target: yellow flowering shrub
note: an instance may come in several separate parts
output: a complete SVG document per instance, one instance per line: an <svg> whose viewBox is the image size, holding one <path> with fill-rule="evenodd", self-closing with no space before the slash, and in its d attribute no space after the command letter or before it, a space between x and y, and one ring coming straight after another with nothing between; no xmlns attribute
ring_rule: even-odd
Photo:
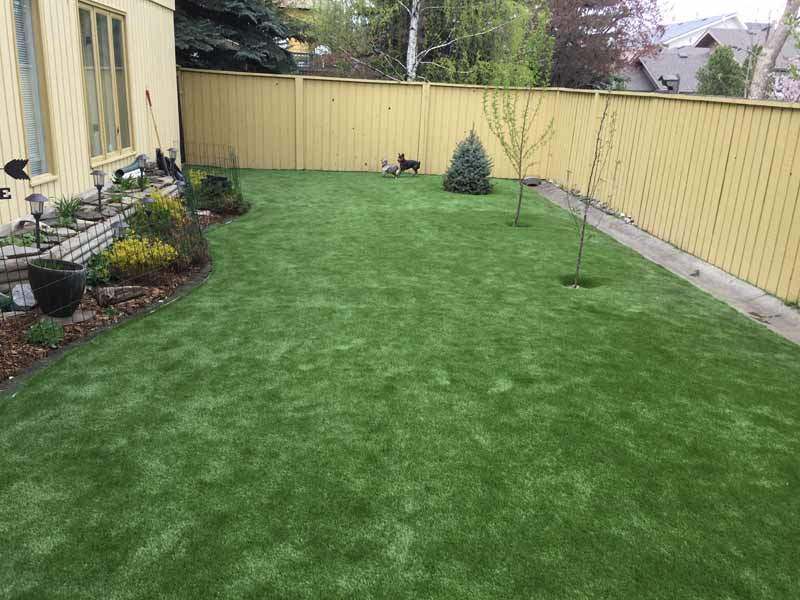
<svg viewBox="0 0 800 600"><path fill-rule="evenodd" d="M152 238L127 238L127 239L116 242L107 253L111 272L116 279L125 279L141 275L167 267L177 259L177 252L173 246Z"/></svg>
<svg viewBox="0 0 800 600"><path fill-rule="evenodd" d="M188 178L191 185L195 189L199 189L203 181L208 175L208 173L200 169L190 169L188 174Z"/></svg>
<svg viewBox="0 0 800 600"><path fill-rule="evenodd" d="M137 205L134 214L128 219L132 234L141 237L155 237L165 241L170 241L175 232L183 227L186 219L186 210L180 199L164 195L158 191L152 191L151 196L153 201L149 206Z"/></svg>

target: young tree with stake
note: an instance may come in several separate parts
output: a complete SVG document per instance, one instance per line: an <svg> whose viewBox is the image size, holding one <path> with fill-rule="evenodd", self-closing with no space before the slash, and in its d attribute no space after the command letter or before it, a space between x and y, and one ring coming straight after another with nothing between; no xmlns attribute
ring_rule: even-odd
<svg viewBox="0 0 800 600"><path fill-rule="evenodd" d="M571 287L576 289L581 287L581 274L587 236L588 218L590 206L590 199L594 197L597 191L599 184L602 180L602 170L613 146L613 141L616 129L616 113L610 114L611 95L606 93L604 106L601 116L595 143L593 158L586 191L578 207L573 206L572 201L574 194L571 188L568 194L568 200L570 211L577 226L579 241L574 280Z"/></svg>
<svg viewBox="0 0 800 600"><path fill-rule="evenodd" d="M526 90L511 89L508 84L488 90L484 93L483 106L489 129L498 140L506 156L512 165L518 182L518 197L513 223L514 228L519 226L524 190L523 178L528 170L536 164L538 151L547 144L554 132L554 123L552 119L541 133L531 131L541 111L544 96L540 94L537 98L534 88L548 85L553 52L553 40L548 32L550 17L546 10L540 10L525 47L525 55L518 61L514 72L507 74L507 81L523 82Z"/></svg>

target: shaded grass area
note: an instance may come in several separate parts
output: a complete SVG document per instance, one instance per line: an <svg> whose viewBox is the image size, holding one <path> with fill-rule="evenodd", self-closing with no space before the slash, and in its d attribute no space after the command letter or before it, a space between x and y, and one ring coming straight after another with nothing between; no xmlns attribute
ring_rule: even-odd
<svg viewBox="0 0 800 600"><path fill-rule="evenodd" d="M795 598L800 584L800 397L800 349L600 234L590 239L585 269L592 288L572 291L561 282L572 271L577 237L570 216L528 192L521 229L512 229L513 184L500 181L491 197L462 197L443 193L439 177L384 179L372 174L253 172L243 173L244 187L255 203L251 214L211 234L215 269L210 281L179 302L97 338L34 377L15 397L0 399L0 596L84 598Z"/></svg>

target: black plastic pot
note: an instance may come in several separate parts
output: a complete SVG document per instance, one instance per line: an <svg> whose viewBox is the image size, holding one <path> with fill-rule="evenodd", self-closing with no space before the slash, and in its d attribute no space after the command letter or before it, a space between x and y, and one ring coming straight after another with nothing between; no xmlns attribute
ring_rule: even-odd
<svg viewBox="0 0 800 600"><path fill-rule="evenodd" d="M87 273L85 267L76 263L52 259L35 259L28 265L28 277L35 299L44 314L56 317L69 317L75 312L84 294Z"/></svg>

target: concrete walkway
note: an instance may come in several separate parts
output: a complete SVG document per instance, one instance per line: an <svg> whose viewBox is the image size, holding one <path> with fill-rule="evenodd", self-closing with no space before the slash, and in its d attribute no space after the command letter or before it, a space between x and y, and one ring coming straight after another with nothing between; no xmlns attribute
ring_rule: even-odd
<svg viewBox="0 0 800 600"><path fill-rule="evenodd" d="M594 227L634 250L649 260L660 265L734 308L751 319L756 321L796 344L800 344L800 311L787 306L782 301L702 260L684 252L640 229L590 206L589 221ZM551 183L544 183L537 188L538 193L562 208L569 210L568 194ZM573 199L573 206L580 205Z"/></svg>

